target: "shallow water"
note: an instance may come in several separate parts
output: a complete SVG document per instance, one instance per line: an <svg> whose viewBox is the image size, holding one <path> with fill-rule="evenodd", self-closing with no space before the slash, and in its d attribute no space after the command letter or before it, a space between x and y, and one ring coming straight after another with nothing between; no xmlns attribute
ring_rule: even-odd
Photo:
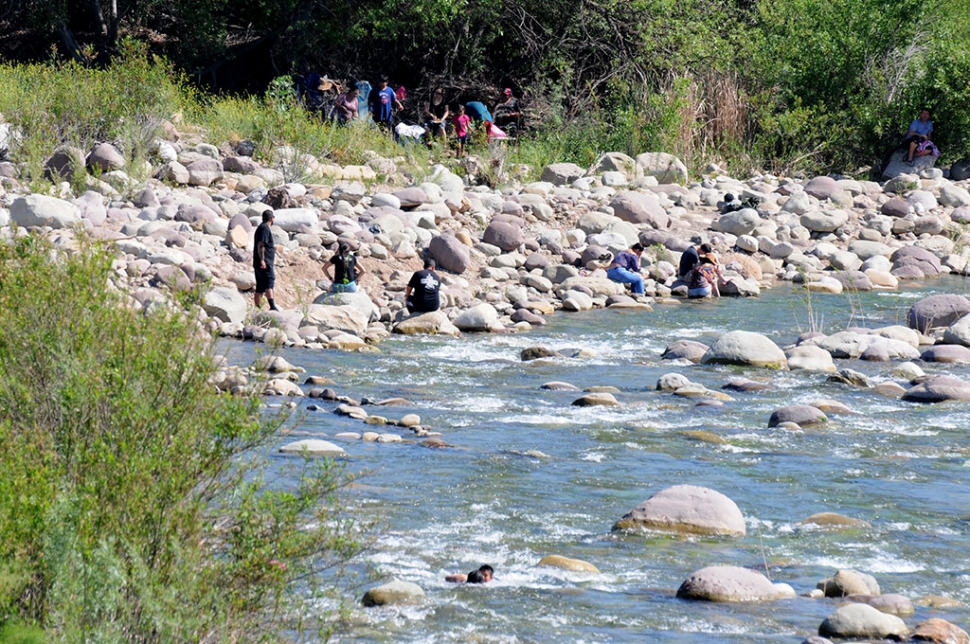
<svg viewBox="0 0 970 644"><path fill-rule="evenodd" d="M967 292L965 280L946 278L897 292L806 297L783 286L756 299L689 302L648 313L605 310L551 316L549 325L524 334L388 340L377 355L283 350L284 357L313 374L333 377L339 394L376 399L403 397L414 406L369 408L370 413L396 418L414 412L457 448L431 450L413 442L386 444L344 442L351 471L368 473L350 499L366 516L380 520L376 542L360 564L379 581L397 578L418 583L428 595L423 606L361 610L355 623L333 637L336 642L801 642L838 604L801 597L769 604L736 605L687 602L673 597L678 586L692 572L707 565L732 564L766 570L772 580L790 583L801 596L839 568L851 567L875 575L884 593L945 595L970 604L970 450L965 439L970 406L962 404L920 406L828 382L822 374L663 362L658 357L672 340L692 338L709 343L720 333L737 328L764 333L782 347L818 326L831 333L852 326L878 327L905 322L907 309L916 298L935 292ZM748 535L731 540L611 533L613 522L657 491L680 482L710 487L734 499L746 517ZM737 393L722 407L694 407L697 401L651 390L661 374L675 371L714 390L736 376L771 381L772 390ZM825 398L841 401L859 414L833 417L823 428L794 431L767 428L768 417L776 407ZM540 390L540 385L555 379L586 387L610 384L621 389L622 408L577 408L569 405L579 394ZM375 428L331 413L335 404L312 401L324 410L307 413L302 431L324 435ZM797 522L823 510L868 520L872 528L839 533L805 529ZM522 364L518 352L531 345L591 350L594 357ZM476 568L482 562L496 567L496 580L482 587L447 584L444 574ZM595 563L601 574L575 573L534 566L546 554L558 554ZM935 615L967 627L970 609L918 609L909 625ZM836 361L880 381L890 380L891 363ZM970 377L966 366L924 365L926 372ZM251 360L253 345L232 344L232 360ZM536 449L549 458L527 456Z"/></svg>

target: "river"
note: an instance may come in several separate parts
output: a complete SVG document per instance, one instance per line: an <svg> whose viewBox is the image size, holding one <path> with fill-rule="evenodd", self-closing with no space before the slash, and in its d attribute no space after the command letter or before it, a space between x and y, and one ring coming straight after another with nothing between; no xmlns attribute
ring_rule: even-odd
<svg viewBox="0 0 970 644"><path fill-rule="evenodd" d="M966 281L948 277L897 291L811 296L784 285L753 298L657 306L652 313L604 310L550 316L548 325L527 333L391 339L381 344L379 355L283 350L281 355L313 374L334 378L336 392L356 398L407 398L413 406L367 408L391 419L415 412L455 448L429 449L409 439L396 445L337 440L349 453L349 471L366 474L347 499L366 517L378 521L373 546L358 564L377 583L395 578L415 582L427 592L426 602L418 606L366 609L333 637L335 642L802 642L838 604L801 596L841 567L873 574L885 593L947 596L970 604L970 449L966 441L970 404L910 404L863 389L828 383L824 374L661 362L662 349L678 338L710 341L734 328L764 333L784 348L803 331L905 324L907 309L917 298L937 292L967 292ZM734 499L747 519L744 539L690 538L610 532L614 522L652 494L681 482L710 487ZM716 604L682 601L673 594L693 571L715 563L752 567L794 587L799 597L769 604ZM696 407L696 400L653 390L659 376L674 371L714 390L738 375L771 383L770 389L732 395L723 406ZM767 428L768 418L776 407L826 398L838 400L857 414L832 416L828 425L799 431ZM336 404L306 400L322 409L308 412L300 430L320 437L375 428L331 413ZM572 407L577 393L539 389L547 381L567 381L580 387L615 386L621 408ZM800 520L826 510L869 521L869 529L829 531L799 525ZM483 562L496 567L496 580L480 587L443 582L446 573L470 571ZM583 349L590 357L523 363L518 358L522 348ZM602 573L574 573L534 565L550 553L592 562ZM869 376L874 383L892 379L892 363L836 361ZM939 610L918 607L909 625L935 615L965 626L970 612L963 608ZM926 364L925 371L968 377L968 366ZM235 344L233 360L250 360L254 345Z"/></svg>

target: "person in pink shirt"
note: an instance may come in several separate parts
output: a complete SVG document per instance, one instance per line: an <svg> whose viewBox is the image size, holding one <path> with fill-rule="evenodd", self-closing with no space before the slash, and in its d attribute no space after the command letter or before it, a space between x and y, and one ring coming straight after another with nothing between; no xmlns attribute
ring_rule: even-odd
<svg viewBox="0 0 970 644"><path fill-rule="evenodd" d="M458 142L458 157L464 156L464 150L468 135L468 126L471 120L469 116L465 114L465 109L464 105L458 105L457 110L457 114L452 117Z"/></svg>

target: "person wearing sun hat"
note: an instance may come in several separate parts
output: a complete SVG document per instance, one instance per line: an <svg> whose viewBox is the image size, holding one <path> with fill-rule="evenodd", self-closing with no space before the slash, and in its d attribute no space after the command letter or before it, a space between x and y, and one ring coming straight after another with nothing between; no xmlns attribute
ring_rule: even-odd
<svg viewBox="0 0 970 644"><path fill-rule="evenodd" d="M513 130L517 129L518 121L521 115L518 100L513 95L511 88L506 88L503 92L503 101L498 104L494 109L495 125L505 130Z"/></svg>

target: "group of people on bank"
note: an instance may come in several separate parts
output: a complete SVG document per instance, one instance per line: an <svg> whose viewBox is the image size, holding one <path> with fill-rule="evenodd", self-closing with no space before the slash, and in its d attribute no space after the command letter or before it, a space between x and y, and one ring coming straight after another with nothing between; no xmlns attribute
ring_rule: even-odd
<svg viewBox="0 0 970 644"><path fill-rule="evenodd" d="M429 101L424 104L420 117L423 126L417 126L421 131L420 136L429 144L447 139L452 132L459 156L463 155L469 138L471 125L481 126L486 141L515 134L520 128L522 114L519 103L511 88L505 88L500 102L491 110L482 102L477 100L448 105L441 90L436 90ZM402 87L395 89L389 85L389 78L383 77L377 86L371 90L366 98L367 111L376 125L384 131L399 136L400 115L404 110L408 92ZM360 118L361 110L359 89L352 83L334 99L334 113L338 123L345 124ZM410 135L411 129L403 130Z"/></svg>
<svg viewBox="0 0 970 644"><path fill-rule="evenodd" d="M690 246L682 255L677 276L688 284L688 298L720 297L719 284L723 279L720 265L710 245L706 243ZM640 261L644 248L642 244L636 242L627 250L622 251L615 256L607 267L607 276L612 281L627 285L635 296L642 296L644 292L644 283Z"/></svg>

